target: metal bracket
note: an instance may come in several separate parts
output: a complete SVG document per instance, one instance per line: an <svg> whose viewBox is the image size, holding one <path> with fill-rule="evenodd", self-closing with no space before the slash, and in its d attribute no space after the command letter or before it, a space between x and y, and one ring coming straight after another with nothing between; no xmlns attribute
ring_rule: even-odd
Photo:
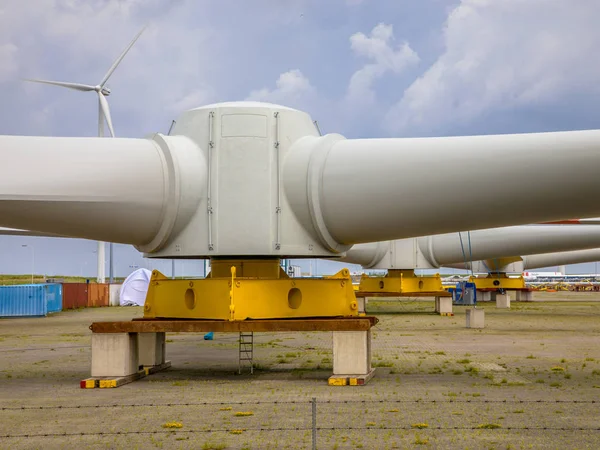
<svg viewBox="0 0 600 450"><path fill-rule="evenodd" d="M208 154L207 162L208 166L207 177L207 203L208 225L208 250L213 252L214 248L212 237L213 209L211 201L212 201L212 154L212 150L214 146L213 136L214 116L214 111L209 112L209 131Z"/></svg>
<svg viewBox="0 0 600 450"><path fill-rule="evenodd" d="M322 133L318 124L317 120L314 120L313 123L315 126L319 134L319 136L322 136Z"/></svg>
<svg viewBox="0 0 600 450"><path fill-rule="evenodd" d="M175 119L174 121L173 119L172 122L168 131L167 135L170 135L173 128L176 123Z"/></svg>
<svg viewBox="0 0 600 450"><path fill-rule="evenodd" d="M274 112L275 126L275 140L274 145L276 156L276 170L277 184L276 191L277 189L276 211L275 209L276 217L276 235L275 250L281 250L281 212L282 214L281 205L281 173L279 151L279 112Z"/></svg>

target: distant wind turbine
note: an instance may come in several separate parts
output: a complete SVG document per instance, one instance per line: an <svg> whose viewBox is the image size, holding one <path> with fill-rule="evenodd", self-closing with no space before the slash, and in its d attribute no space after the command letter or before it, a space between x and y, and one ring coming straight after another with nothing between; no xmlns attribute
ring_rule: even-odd
<svg viewBox="0 0 600 450"><path fill-rule="evenodd" d="M94 91L98 94L98 137L104 137L104 123L106 120L111 137L115 136L108 103L106 97L111 93L110 89L106 87L106 84L113 73L126 55L147 27L143 27L114 62L99 84L94 86L85 84L37 79L24 79L28 81L58 86L85 92ZM100 284L105 282L105 247L104 242L99 241L97 250L98 270L97 280ZM110 281L113 282L113 246L111 242L109 249Z"/></svg>
<svg viewBox="0 0 600 450"><path fill-rule="evenodd" d="M144 26L114 62L99 84L94 86L90 85L77 83L45 80L37 79L24 79L27 81L59 86L84 92L93 91L97 92L99 105L98 128L98 133L99 137L104 137L104 121L106 121L111 137L114 137L114 131L108 103L106 97L111 93L110 89L106 87L106 84L113 73L131 48L139 38L146 28Z"/></svg>

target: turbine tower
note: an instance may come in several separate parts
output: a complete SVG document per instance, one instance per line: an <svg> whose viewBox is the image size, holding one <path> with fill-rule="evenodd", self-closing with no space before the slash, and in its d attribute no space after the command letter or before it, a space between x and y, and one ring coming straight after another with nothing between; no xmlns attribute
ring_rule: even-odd
<svg viewBox="0 0 600 450"><path fill-rule="evenodd" d="M58 86L84 92L96 91L98 98L98 137L104 137L104 122L106 121L111 137L115 137L109 106L106 98L111 92L106 85L109 79L128 52L139 38L144 31L146 27L142 28L114 62L102 79L99 84L95 85L37 79L24 79L28 81ZM98 270L97 283L105 283L105 245L103 241L98 241L97 256ZM109 249L111 265L111 282L112 280L112 258L113 246L111 242Z"/></svg>

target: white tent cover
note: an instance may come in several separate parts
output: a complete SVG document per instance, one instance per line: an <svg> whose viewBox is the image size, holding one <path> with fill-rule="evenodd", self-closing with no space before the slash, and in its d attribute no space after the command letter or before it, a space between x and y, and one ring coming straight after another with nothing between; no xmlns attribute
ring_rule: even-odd
<svg viewBox="0 0 600 450"><path fill-rule="evenodd" d="M147 292L152 272L144 267L131 273L124 281L120 291L120 306L143 306L145 302Z"/></svg>

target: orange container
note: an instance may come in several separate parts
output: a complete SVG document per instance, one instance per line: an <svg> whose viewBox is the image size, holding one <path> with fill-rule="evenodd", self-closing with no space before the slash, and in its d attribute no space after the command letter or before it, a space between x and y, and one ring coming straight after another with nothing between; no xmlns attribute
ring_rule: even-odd
<svg viewBox="0 0 600 450"><path fill-rule="evenodd" d="M109 306L109 285L107 284L90 283L88 286L88 294L87 307L104 307Z"/></svg>

